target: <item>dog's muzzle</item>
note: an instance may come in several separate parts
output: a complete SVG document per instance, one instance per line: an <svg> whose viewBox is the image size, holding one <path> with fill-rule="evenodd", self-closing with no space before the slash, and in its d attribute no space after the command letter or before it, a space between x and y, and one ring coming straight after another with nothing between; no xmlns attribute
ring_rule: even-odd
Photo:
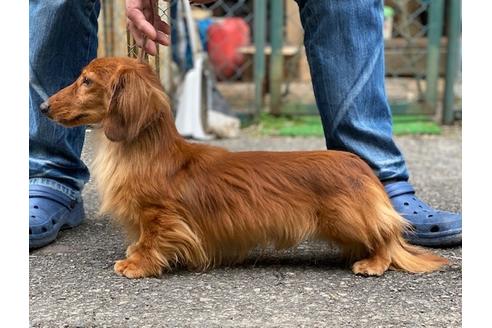
<svg viewBox="0 0 492 328"><path fill-rule="evenodd" d="M40 106L40 109L43 114L47 114L50 110L50 106L48 101L43 102Z"/></svg>

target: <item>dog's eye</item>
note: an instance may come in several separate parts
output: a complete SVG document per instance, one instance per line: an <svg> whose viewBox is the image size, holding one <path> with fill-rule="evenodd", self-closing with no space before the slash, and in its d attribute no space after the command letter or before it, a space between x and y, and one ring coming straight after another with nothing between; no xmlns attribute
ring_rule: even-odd
<svg viewBox="0 0 492 328"><path fill-rule="evenodd" d="M92 81L86 77L84 77L82 83L87 86L91 84Z"/></svg>

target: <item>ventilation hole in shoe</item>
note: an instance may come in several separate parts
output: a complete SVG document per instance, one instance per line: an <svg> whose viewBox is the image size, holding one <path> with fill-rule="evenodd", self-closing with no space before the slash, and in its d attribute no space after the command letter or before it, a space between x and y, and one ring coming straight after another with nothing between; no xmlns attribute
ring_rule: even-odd
<svg viewBox="0 0 492 328"><path fill-rule="evenodd" d="M32 232L32 229L30 227L29 229L29 233L31 236Z"/></svg>
<svg viewBox="0 0 492 328"><path fill-rule="evenodd" d="M414 211L413 214L418 214L418 212L416 211Z"/></svg>
<svg viewBox="0 0 492 328"><path fill-rule="evenodd" d="M404 202L404 203L405 206L409 206L409 203L408 202Z"/></svg>
<svg viewBox="0 0 492 328"><path fill-rule="evenodd" d="M31 218L35 218L36 216L35 215L31 215Z"/></svg>
<svg viewBox="0 0 492 328"><path fill-rule="evenodd" d="M56 225L57 222L53 219L51 221L53 225Z"/></svg>
<svg viewBox="0 0 492 328"><path fill-rule="evenodd" d="M438 226L437 225L433 225L430 230L430 231L434 233L439 231L440 230Z"/></svg>
<svg viewBox="0 0 492 328"><path fill-rule="evenodd" d="M46 227L42 227L42 232L47 232L47 228Z"/></svg>
<svg viewBox="0 0 492 328"><path fill-rule="evenodd" d="M39 208L36 204L34 207L33 205L34 209L38 209Z"/></svg>
<svg viewBox="0 0 492 328"><path fill-rule="evenodd" d="M411 198L416 201L416 198L414 197Z"/></svg>
<svg viewBox="0 0 492 328"><path fill-rule="evenodd" d="M418 208L423 208L422 205L417 205L420 207Z"/></svg>
<svg viewBox="0 0 492 328"><path fill-rule="evenodd" d="M426 217L430 218L433 217L433 216L434 215L430 214Z"/></svg>

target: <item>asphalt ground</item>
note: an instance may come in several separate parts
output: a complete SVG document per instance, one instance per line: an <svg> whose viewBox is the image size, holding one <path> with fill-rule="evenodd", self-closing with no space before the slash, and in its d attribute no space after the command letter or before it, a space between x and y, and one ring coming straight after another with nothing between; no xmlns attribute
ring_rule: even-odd
<svg viewBox="0 0 492 328"><path fill-rule="evenodd" d="M409 274L391 271L378 278L367 278L356 276L339 260L337 250L322 243L307 242L292 250L280 252L269 251L253 253L246 262L238 266L218 268L204 273L179 271L156 278L133 280L120 277L113 272L114 261L124 257L125 243L123 232L107 217L97 215L99 200L92 180L84 190L84 196L87 219L76 229L62 231L57 241L48 246L30 253L29 318L31 327L460 327L462 294L462 247L435 250L452 263L441 271L428 274ZM455 211L461 211L461 127L445 128L441 136L406 136L395 138L405 156L418 196L437 208ZM262 137L251 131L244 131L239 139L213 141L212 143L233 150L295 150L326 149L322 138L296 138ZM90 164L94 146L89 131L83 157Z"/></svg>

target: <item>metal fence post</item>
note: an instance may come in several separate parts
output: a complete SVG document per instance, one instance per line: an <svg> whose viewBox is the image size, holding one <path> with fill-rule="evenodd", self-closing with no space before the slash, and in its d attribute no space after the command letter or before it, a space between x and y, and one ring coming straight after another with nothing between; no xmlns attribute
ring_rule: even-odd
<svg viewBox="0 0 492 328"><path fill-rule="evenodd" d="M271 52L269 64L269 75L270 81L269 85L270 95L270 113L277 116L281 114L281 89L283 77L283 55L282 51L283 43L284 5L284 0L274 0L270 2L270 24Z"/></svg>
<svg viewBox="0 0 492 328"><path fill-rule="evenodd" d="M263 107L263 91L265 75L265 55L264 51L265 47L265 33L267 2L264 0L254 0L254 42L255 46L254 61L254 70L255 92L255 119L258 119Z"/></svg>
<svg viewBox="0 0 492 328"><path fill-rule="evenodd" d="M443 113L443 124L452 124L454 120L454 86L459 65L460 40L461 22L461 0L449 0L450 5L448 13L448 32L447 30L448 37L447 52L446 75Z"/></svg>
<svg viewBox="0 0 492 328"><path fill-rule="evenodd" d="M444 0L432 0L429 5L428 22L428 35L426 73L426 105L430 107L434 113L437 106L438 92L439 67L441 38L443 30Z"/></svg>

